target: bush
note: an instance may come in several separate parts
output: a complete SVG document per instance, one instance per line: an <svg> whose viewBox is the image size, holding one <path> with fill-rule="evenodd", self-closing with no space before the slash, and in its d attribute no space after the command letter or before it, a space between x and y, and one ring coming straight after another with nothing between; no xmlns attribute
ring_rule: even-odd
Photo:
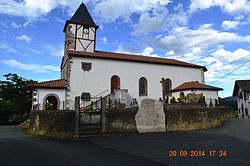
<svg viewBox="0 0 250 166"><path fill-rule="evenodd" d="M204 97L203 93L199 93L201 94L198 94L198 97L199 103L205 103L205 95Z"/></svg>
<svg viewBox="0 0 250 166"><path fill-rule="evenodd" d="M0 111L0 125L14 125L19 124L25 121L30 118L30 114L26 114L26 113L22 115L23 114L17 113L17 114L13 112L9 111Z"/></svg>
<svg viewBox="0 0 250 166"><path fill-rule="evenodd" d="M238 112L237 111L233 111L233 116L234 118L238 118Z"/></svg>
<svg viewBox="0 0 250 166"><path fill-rule="evenodd" d="M188 97L184 95L185 96L182 96L177 99L179 103L187 103L188 99Z"/></svg>
<svg viewBox="0 0 250 166"><path fill-rule="evenodd" d="M12 118L14 114L13 112L9 111L0 111L0 125L7 125L11 124Z"/></svg>

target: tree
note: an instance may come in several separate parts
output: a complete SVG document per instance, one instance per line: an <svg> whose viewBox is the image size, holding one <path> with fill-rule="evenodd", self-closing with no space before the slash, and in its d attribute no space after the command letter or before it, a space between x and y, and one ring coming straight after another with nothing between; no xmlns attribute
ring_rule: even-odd
<svg viewBox="0 0 250 166"><path fill-rule="evenodd" d="M9 73L9 74L4 75L4 76L6 80L4 81L0 81L0 114L2 111L11 113L12 115L16 114L17 115L18 114L22 116L29 113L31 109L32 92L28 89L28 85L35 82L36 81L30 80L28 80L21 77L16 74Z"/></svg>

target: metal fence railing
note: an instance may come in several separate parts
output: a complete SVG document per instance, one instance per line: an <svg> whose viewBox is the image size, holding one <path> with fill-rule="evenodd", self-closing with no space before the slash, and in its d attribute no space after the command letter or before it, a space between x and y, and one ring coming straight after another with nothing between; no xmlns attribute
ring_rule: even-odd
<svg viewBox="0 0 250 166"><path fill-rule="evenodd" d="M66 101L68 102L63 101L62 102L52 103L48 103L44 102L35 104L32 106L32 111L48 110L74 110L75 108L75 102L73 101Z"/></svg>
<svg viewBox="0 0 250 166"><path fill-rule="evenodd" d="M80 100L80 111L91 112L93 112L100 111L102 104L108 108L136 108L139 106L138 102L135 98L129 97L125 103L122 99L118 98L115 98L109 94L103 97L102 96L98 97L93 97L88 100L89 101L84 100ZM49 110L75 110L75 101L69 100L65 101L57 102L52 103L40 102L32 106L32 111ZM104 102L106 103L101 103Z"/></svg>

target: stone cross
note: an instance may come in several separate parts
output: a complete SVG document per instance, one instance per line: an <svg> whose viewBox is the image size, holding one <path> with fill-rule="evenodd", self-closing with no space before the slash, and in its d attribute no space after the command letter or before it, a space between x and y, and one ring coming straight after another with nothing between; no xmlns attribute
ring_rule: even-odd
<svg viewBox="0 0 250 166"><path fill-rule="evenodd" d="M162 85L162 98L164 102L165 100L166 92L165 94L166 90L166 81L163 77L160 82Z"/></svg>

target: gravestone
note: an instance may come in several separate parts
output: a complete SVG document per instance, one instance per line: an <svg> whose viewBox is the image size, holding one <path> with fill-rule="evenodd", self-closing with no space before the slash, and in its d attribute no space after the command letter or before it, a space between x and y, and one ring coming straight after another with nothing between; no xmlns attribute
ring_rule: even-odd
<svg viewBox="0 0 250 166"><path fill-rule="evenodd" d="M188 93L187 96L189 100L190 103L199 103L199 98L197 94L193 93Z"/></svg>
<svg viewBox="0 0 250 166"><path fill-rule="evenodd" d="M156 132L166 132L165 123L165 114L163 108L163 102L156 101L152 99L145 99L143 100L142 100L139 110L135 116L135 118L137 130L139 133Z"/></svg>

